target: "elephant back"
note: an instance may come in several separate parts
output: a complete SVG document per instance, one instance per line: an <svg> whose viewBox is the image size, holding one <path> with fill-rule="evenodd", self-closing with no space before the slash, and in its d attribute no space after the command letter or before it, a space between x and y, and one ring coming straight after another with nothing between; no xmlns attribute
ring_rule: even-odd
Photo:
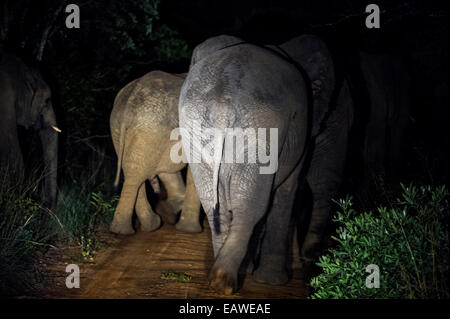
<svg viewBox="0 0 450 319"><path fill-rule="evenodd" d="M238 43L243 42L241 39L233 36L225 35L221 35L219 36L213 37L206 40L200 44L195 47L193 52L189 69L199 61L209 55L225 47Z"/></svg>
<svg viewBox="0 0 450 319"><path fill-rule="evenodd" d="M165 127L172 129L178 125L178 99L180 90L184 80L183 76L175 75L160 71L152 71L137 79L131 82L121 89L115 98L114 105L110 120L112 127L119 127L121 122L126 122L126 127L136 127L149 129Z"/></svg>

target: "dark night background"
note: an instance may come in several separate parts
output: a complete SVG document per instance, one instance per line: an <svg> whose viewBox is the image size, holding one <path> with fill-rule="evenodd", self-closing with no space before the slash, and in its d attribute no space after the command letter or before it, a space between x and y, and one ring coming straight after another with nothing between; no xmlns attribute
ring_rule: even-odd
<svg viewBox="0 0 450 319"><path fill-rule="evenodd" d="M316 34L326 41L339 68L344 69L354 81L355 116L346 174L342 194L352 194L359 205L365 208L385 199L399 189L400 182L421 185L448 185L448 9L446 1L375 1L381 10L381 29L369 29L365 27L365 8L371 1L350 0L342 1L311 0L303 1L235 0L221 1L199 0L133 0L129 1L107 0L88 0L72 2L79 5L81 14L81 29L66 29L64 22L67 15L64 10L69 1L0 0L0 46L28 62L39 66L52 89L54 107L62 133L60 137L58 184L61 190L65 185L80 185L86 178L90 189L102 189L107 195L115 194L112 185L116 164L116 158L109 133L109 118L115 95L128 82L156 69L176 73L187 72L193 47L212 36L223 34L234 35L258 44L280 44L295 36L306 33ZM364 139L370 114L370 109L358 64L358 53L360 51L399 56L404 63L408 74L410 100L400 157L393 163L388 151L390 140L388 135L384 144L385 160L376 167L369 167L362 157ZM23 145L29 167L40 158L39 144L32 132L21 130L22 139L33 142Z"/></svg>
<svg viewBox="0 0 450 319"><path fill-rule="evenodd" d="M101 143L100 139L86 137L109 134L108 120L114 96L123 85L151 70L159 69L171 72L186 72L191 52L194 47L209 37L221 34L236 35L248 41L263 44L281 44L296 35L307 33L317 34L325 40L334 54L335 59L354 75L358 84L357 51L396 54L404 61L410 76L411 104L409 110L410 124L405 141L400 171L395 172L395 178L403 181L418 180L440 184L448 181L448 103L448 25L446 4L435 1L378 1L381 11L381 29L367 29L364 24L366 3L359 1L227 1L129 1L125 2L111 1L80 1L81 29L68 29L64 27L65 14L60 1L3 1L9 19L3 25L3 46L31 62L36 62L40 51L42 56L40 64L53 88L54 102L59 124L64 131L60 158L75 163L74 156L87 157L79 149L71 153L77 142L92 150L93 143L106 144L111 155L111 143ZM354 139L353 159L357 162L358 140L363 136L369 110L357 104ZM359 90L361 104L366 104L363 90ZM353 169L361 164L354 162ZM38 50L45 43L44 50Z"/></svg>

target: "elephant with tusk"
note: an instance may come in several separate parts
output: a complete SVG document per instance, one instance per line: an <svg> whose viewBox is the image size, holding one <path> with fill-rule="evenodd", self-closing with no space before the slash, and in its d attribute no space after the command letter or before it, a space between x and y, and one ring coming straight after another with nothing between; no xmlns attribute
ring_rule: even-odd
<svg viewBox="0 0 450 319"><path fill-rule="evenodd" d="M256 281L271 284L284 284L288 279L286 266L288 231L295 194L300 181L310 184L314 199L312 216L302 251L305 257L314 258L314 251L320 243L328 220L331 197L336 191L342 178L347 146L347 140L352 120L352 102L346 81L336 81L333 61L325 44L315 36L308 35L297 37L278 47L273 46L263 47L247 43L236 37L224 35L208 39L194 49L189 72L180 93L179 109L180 125L184 150L192 153L190 166L199 197L211 227L215 262L209 276L211 285L220 291L229 294L238 288L238 271L247 253L253 254L253 277ZM261 222L264 226L256 252L247 252L254 231ZM239 148L228 134L237 130L249 132ZM263 161L267 152L274 153L277 170L268 170ZM215 133L212 138L197 135L194 124ZM227 158L229 151L241 149L244 154L240 161L233 154ZM273 130L277 133L267 138L266 133ZM257 149L258 161L251 161L254 156ZM336 100L333 94L338 91Z"/></svg>
<svg viewBox="0 0 450 319"><path fill-rule="evenodd" d="M23 156L20 148L17 125L38 130L42 145L44 166L45 200L46 206L54 210L56 206L57 186L57 166L58 144L58 135L61 131L57 126L56 118L52 105L50 88L45 82L37 69L28 66L20 59L4 52L0 52L0 162L7 167L11 176L23 176L24 172Z"/></svg>
<svg viewBox="0 0 450 319"><path fill-rule="evenodd" d="M120 198L110 229L113 233L124 234L133 234L132 215L135 207L137 216L141 224L141 229L145 231L152 231L158 228L161 223L160 216L154 212L147 198L145 181L148 180L155 193L160 193L160 180L167 192L167 201L159 201L156 211L166 215L169 221L175 222L176 213L182 210L176 229L187 232L198 232L202 230L199 220L200 205L189 167L187 174L186 187L180 171L187 166L185 162L174 162L171 158L171 149L179 142L170 139L171 133L178 125L178 100L180 90L186 75L174 75L159 71L153 71L133 81L120 90L115 99L110 118L111 135L118 158L118 163L115 184L118 185L121 169L124 174L124 181Z"/></svg>

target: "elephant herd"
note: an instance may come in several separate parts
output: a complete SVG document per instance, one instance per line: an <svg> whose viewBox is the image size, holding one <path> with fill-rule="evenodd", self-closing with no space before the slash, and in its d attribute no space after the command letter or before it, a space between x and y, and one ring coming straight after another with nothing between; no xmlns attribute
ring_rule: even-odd
<svg viewBox="0 0 450 319"><path fill-rule="evenodd" d="M354 114L354 97L351 81L345 72L338 72L332 55L323 41L314 35L300 36L278 46L259 46L232 36L221 35L209 39L194 48L188 74L170 74L160 71L153 71L127 84L116 96L110 119L111 135L118 160L115 184L117 185L122 171L124 178L121 195L109 230L118 234L133 234L132 217L135 209L142 231L153 231L160 227L162 214L173 221L181 210L176 229L187 232L201 232L200 211L202 206L210 225L215 261L209 276L211 286L229 295L238 289L238 272L245 258L249 258L254 281L271 284L283 284L287 282L288 233L297 189L306 183L311 190L313 202L311 216L300 254L305 262L315 261L321 250L330 216L332 198L336 195L343 180ZM3 53L0 62L0 99L2 114L0 118L0 148L3 160L8 155L20 159L15 125L32 126L40 130L44 148L44 156L50 173L46 181L50 202L54 202L56 191L56 169L57 129L48 88L36 72ZM166 189L167 198L152 209L147 197L148 184L156 194ZM375 60L366 55L360 61L368 61L362 69L375 68L373 75L377 73ZM275 161L275 170L269 170L263 161L269 152ZM376 86L378 80L367 74L368 90ZM375 92L372 97L382 103L389 99L389 93L384 93L384 98ZM174 160L174 149L181 150L183 161ZM245 138L238 144L236 132L246 132ZM228 155L234 149L241 152L242 158ZM181 171L188 165L185 184ZM10 74L23 74L22 80ZM178 139L172 137L178 129ZM206 129L212 134L203 134Z"/></svg>
<svg viewBox="0 0 450 319"><path fill-rule="evenodd" d="M147 200L145 180L149 180L156 193L162 182L168 193L167 201L173 213L182 210L177 228L183 231L199 231L200 202L211 226L215 262L210 274L210 285L227 294L237 290L239 269L247 253L252 261L254 279L259 282L283 285L288 279L286 264L288 245L288 230L296 191L300 182L305 179L312 189L314 205L308 232L302 247L302 257L312 261L317 255L329 217L331 199L337 192L343 177L348 137L352 122L352 100L346 81L335 81L333 59L325 44L315 36L307 35L295 38L280 46L261 47L231 36L220 36L209 39L195 48L187 75L173 75L158 71L151 72L125 86L116 97L111 117L111 132L119 163L124 173L124 182L119 203L110 230L116 233L129 234L134 232L131 222L134 207L143 230L151 231L160 226L160 217L153 212ZM239 147L248 161L226 161L224 151L233 149L234 139L226 139L226 133L237 129L259 132ZM179 141L168 138L178 126L181 132L182 148L186 154L195 153L200 160L189 161L185 187L180 172L188 163L172 161L171 151ZM258 160L267 150L275 152L278 167L274 172L261 173L261 162L249 160L257 141ZM219 134L210 140L193 127L196 123L202 128L214 128ZM259 236L258 246L252 252L247 249L252 236ZM266 139L261 129L275 129L276 135ZM264 223L262 234L253 233L257 223ZM207 162L205 154L214 159ZM274 151L269 149L274 145L278 145Z"/></svg>

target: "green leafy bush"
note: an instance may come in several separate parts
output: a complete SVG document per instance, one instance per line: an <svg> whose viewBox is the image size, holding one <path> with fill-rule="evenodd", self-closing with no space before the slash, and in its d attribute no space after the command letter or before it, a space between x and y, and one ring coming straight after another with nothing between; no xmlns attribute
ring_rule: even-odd
<svg viewBox="0 0 450 319"><path fill-rule="evenodd" d="M379 207L376 212L365 212L359 215L352 207L351 198L338 201L341 209L334 220L338 224L337 233L333 238L337 245L319 259L318 266L322 268L322 273L311 280L311 286L316 290L310 297L314 299L321 298L449 298L448 283L449 260L448 233L448 191L446 187L418 187L402 185L402 195L390 208ZM366 267L371 264L378 265L380 272L380 288L366 288L367 275Z"/></svg>

